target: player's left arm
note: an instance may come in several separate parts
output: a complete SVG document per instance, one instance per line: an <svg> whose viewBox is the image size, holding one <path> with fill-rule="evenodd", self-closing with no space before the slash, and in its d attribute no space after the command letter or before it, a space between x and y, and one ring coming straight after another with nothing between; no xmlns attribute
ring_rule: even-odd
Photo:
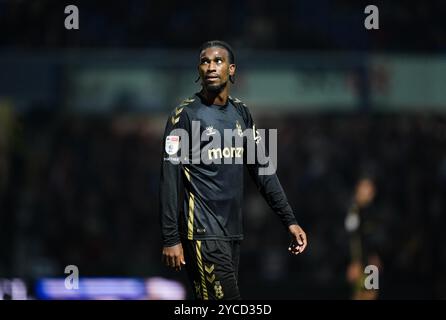
<svg viewBox="0 0 446 320"><path fill-rule="evenodd" d="M267 164L261 164L257 155L260 154L266 155L265 143L263 139L258 139L258 137L252 117L247 108L246 109L248 121L247 127L252 129L253 131L252 139L255 146L255 162L246 164L249 173L263 197L271 208L279 217L283 225L287 228L291 238L291 242L288 250L292 253L296 255L304 251L307 245L307 237L305 232L298 224L292 209L288 201L285 193L275 172L270 174L260 174L260 169L267 166ZM250 139L249 135L247 138Z"/></svg>

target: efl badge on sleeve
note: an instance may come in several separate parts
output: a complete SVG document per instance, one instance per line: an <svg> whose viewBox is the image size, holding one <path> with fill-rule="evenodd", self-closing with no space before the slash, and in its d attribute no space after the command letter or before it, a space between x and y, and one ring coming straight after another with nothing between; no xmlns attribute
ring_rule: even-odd
<svg viewBox="0 0 446 320"><path fill-rule="evenodd" d="M179 136L167 136L166 139L165 146L165 150L169 155L173 155L177 153L179 149Z"/></svg>

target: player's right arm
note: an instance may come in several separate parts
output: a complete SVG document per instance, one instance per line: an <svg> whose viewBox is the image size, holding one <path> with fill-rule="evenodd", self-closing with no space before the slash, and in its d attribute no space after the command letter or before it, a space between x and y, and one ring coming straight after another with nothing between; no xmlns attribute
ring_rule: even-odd
<svg viewBox="0 0 446 320"><path fill-rule="evenodd" d="M181 163L171 160L178 156L180 148L180 136L177 129L189 131L189 123L186 112L182 111L182 108L176 108L169 117L166 125L163 140L163 147L161 163L161 171L159 195L160 207L160 218L162 238L163 243L162 258L165 265L180 270L182 264L185 264L182 245L179 234L179 215L181 203L181 192L180 188L182 184Z"/></svg>

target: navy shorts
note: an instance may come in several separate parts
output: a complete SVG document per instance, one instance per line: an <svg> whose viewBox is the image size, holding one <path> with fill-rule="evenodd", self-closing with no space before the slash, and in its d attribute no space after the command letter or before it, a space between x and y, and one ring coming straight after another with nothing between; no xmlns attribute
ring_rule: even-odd
<svg viewBox="0 0 446 320"><path fill-rule="evenodd" d="M195 298L199 300L240 300L240 295L238 285L238 273L240 250L240 241L208 240L183 240L182 243L188 276Z"/></svg>

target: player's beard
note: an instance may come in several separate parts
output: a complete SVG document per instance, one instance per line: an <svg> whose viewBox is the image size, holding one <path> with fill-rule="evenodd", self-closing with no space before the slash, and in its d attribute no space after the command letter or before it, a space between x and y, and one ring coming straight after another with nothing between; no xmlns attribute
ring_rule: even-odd
<svg viewBox="0 0 446 320"><path fill-rule="evenodd" d="M204 84L206 91L212 93L217 94L221 92L227 85L227 81L219 84L208 84L204 83Z"/></svg>

